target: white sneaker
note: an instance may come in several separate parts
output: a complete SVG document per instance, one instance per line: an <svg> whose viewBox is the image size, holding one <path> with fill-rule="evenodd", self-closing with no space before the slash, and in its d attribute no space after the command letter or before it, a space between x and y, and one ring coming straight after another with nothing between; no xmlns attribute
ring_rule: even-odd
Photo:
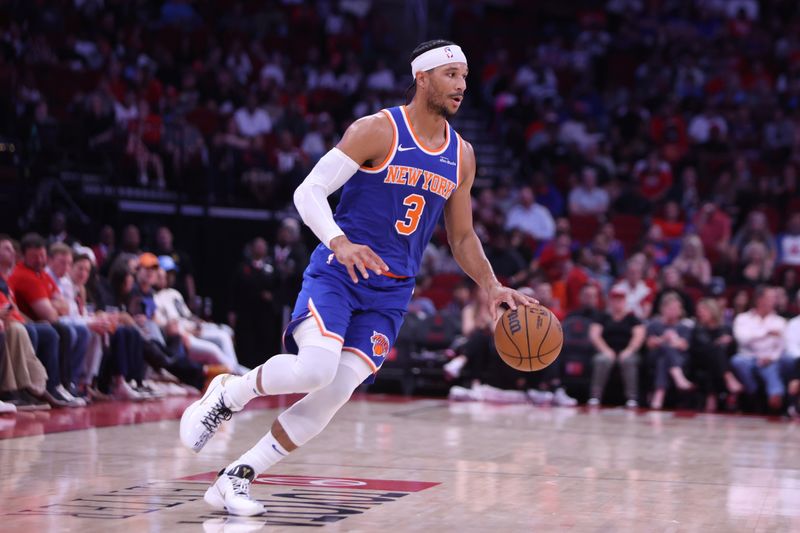
<svg viewBox="0 0 800 533"><path fill-rule="evenodd" d="M544 391L533 389L529 389L527 392L528 397L534 405L548 405L553 402L554 396L552 392L548 391Z"/></svg>
<svg viewBox="0 0 800 533"><path fill-rule="evenodd" d="M125 381L120 379L115 385L112 391L112 395L116 400L129 401L141 401L145 399L139 392L135 390Z"/></svg>
<svg viewBox="0 0 800 533"><path fill-rule="evenodd" d="M81 398L77 398L70 393L63 385L60 384L56 386L56 390L67 400L70 406L77 407L85 407L87 404L85 400Z"/></svg>
<svg viewBox="0 0 800 533"><path fill-rule="evenodd" d="M636 400L630 399L631 400L627 400L625 406L627 408L633 409L638 408L638 403Z"/></svg>
<svg viewBox="0 0 800 533"><path fill-rule="evenodd" d="M559 387L555 392L553 396L553 405L560 406L573 407L577 405L577 400L569 396L563 388Z"/></svg>
<svg viewBox="0 0 800 533"><path fill-rule="evenodd" d="M461 372L467 361L466 357L457 356L449 361L443 365L443 369L446 375L453 379L454 379L460 376Z"/></svg>
<svg viewBox="0 0 800 533"><path fill-rule="evenodd" d="M213 436L223 421L231 419L232 413L241 409L233 407L225 392L224 383L233 376L229 374L220 374L213 379L209 385L206 392L201 398L190 405L183 413L180 424L180 437L183 444L198 453Z"/></svg>
<svg viewBox="0 0 800 533"><path fill-rule="evenodd" d="M255 476L253 468L247 465L238 465L226 472L223 468L220 472L216 481L205 493L204 500L212 507L218 510L225 510L229 513L238 516L252 516L264 513L265 509L262 504L252 499L250 495L250 486Z"/></svg>
<svg viewBox="0 0 800 533"><path fill-rule="evenodd" d="M455 401L473 401L475 398L472 390L459 386L455 385L450 388L448 395L448 399Z"/></svg>
<svg viewBox="0 0 800 533"><path fill-rule="evenodd" d="M590 398L587 403L588 406L592 407L596 407L600 405L600 400L597 398Z"/></svg>
<svg viewBox="0 0 800 533"><path fill-rule="evenodd" d="M14 404L6 402L0 401L0 414L8 414L15 413L17 412L17 408Z"/></svg>

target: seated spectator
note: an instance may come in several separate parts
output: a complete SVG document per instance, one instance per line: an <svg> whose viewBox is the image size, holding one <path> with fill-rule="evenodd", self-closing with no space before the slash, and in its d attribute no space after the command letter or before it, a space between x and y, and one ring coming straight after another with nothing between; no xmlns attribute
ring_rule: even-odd
<svg viewBox="0 0 800 533"><path fill-rule="evenodd" d="M617 293L624 295L628 311L632 313L638 318L643 319L648 317L651 314L653 293L652 290L644 280L645 261L639 257L635 256L627 261L625 273L623 279L618 282L613 286L612 290L616 289Z"/></svg>
<svg viewBox="0 0 800 533"><path fill-rule="evenodd" d="M87 329L62 323L59 319L68 313L68 306L52 277L46 272L47 256L44 239L39 234L29 234L23 237L21 245L24 260L17 265L8 280L9 287L15 294L17 303L22 313L34 320L48 323L57 331L60 359L63 363L59 365L59 371L53 379L56 380L49 389L50 394L57 400L61 400L72 406L86 406L86 401L81 398L76 398L69 389L74 389L75 380L82 369L89 337ZM50 378L50 368L47 374Z"/></svg>
<svg viewBox="0 0 800 533"><path fill-rule="evenodd" d="M755 240L748 243L744 248L741 255L742 261L738 276L738 282L752 286L756 286L767 282L772 278L774 271L774 262L767 247L760 241Z"/></svg>
<svg viewBox="0 0 800 533"><path fill-rule="evenodd" d="M693 316L695 307L693 299L684 289L684 285L681 277L677 269L672 266L667 266L660 272L660 283L659 290L656 294L653 304L653 309L660 309L662 300L665 295L671 293L675 294L680 298L682 306L686 316Z"/></svg>
<svg viewBox="0 0 800 533"><path fill-rule="evenodd" d="M32 343L23 322L23 318L10 300L0 290L0 351L0 358L5 367L0 370L0 401L13 405L18 411L45 410L50 408L49 397L46 388L48 376L45 368L37 357ZM57 401L53 405L60 405ZM3 412L1 404L0 412Z"/></svg>
<svg viewBox="0 0 800 533"><path fill-rule="evenodd" d="M651 202L656 202L662 199L668 193L672 186L673 182L672 171L669 164L665 161L661 160L657 151L653 151L648 155L647 159L643 159L637 162L633 169L633 174L638 186L638 192L642 197Z"/></svg>
<svg viewBox="0 0 800 533"><path fill-rule="evenodd" d="M6 356L5 339L5 328L2 322L0 322L0 386L1 388L5 381L5 377L8 373L7 367L10 366ZM13 414L17 412L17 407L11 403L1 400L0 401L0 414Z"/></svg>
<svg viewBox="0 0 800 533"><path fill-rule="evenodd" d="M800 316L797 316L788 321L784 332L785 352L786 359L784 363L787 378L789 383L787 389L789 403L788 412L794 418L800 417ZM796 299L800 300L800 296Z"/></svg>
<svg viewBox="0 0 800 533"><path fill-rule="evenodd" d="M638 406L638 378L640 358L639 353L645 338L645 327L635 315L628 310L627 293L619 287L613 287L609 293L608 312L602 315L590 328L590 339L597 352L593 359L593 367L588 406L599 406L612 367L617 363L621 368L627 407L634 408Z"/></svg>
<svg viewBox="0 0 800 533"><path fill-rule="evenodd" d="M103 266L103 265L108 258L113 256L115 252L115 235L114 230L111 226L106 224L101 228L98 242L92 248L98 268Z"/></svg>
<svg viewBox="0 0 800 533"><path fill-rule="evenodd" d="M674 247L670 241L664 238L661 227L657 225L650 225L641 244L641 251L649 261L652 264L659 268L668 264L672 261L674 253L673 254Z"/></svg>
<svg viewBox="0 0 800 533"><path fill-rule="evenodd" d="M765 383L769 406L776 411L781 408L786 390L781 375L781 364L786 365L785 359L780 362L784 347L784 336L786 328L786 320L775 313L775 293L772 287L762 286L757 287L754 296L754 307L736 317L733 324L733 334L738 346L738 353L730 360L747 394L753 395L758 391L759 385L758 377Z"/></svg>
<svg viewBox="0 0 800 533"><path fill-rule="evenodd" d="M682 218L680 207L678 203L674 201L668 201L664 206L663 211L660 216L656 216L653 220L653 223L661 228L663 237L670 240L680 239L683 235L685 230L685 222Z"/></svg>
<svg viewBox="0 0 800 533"><path fill-rule="evenodd" d="M571 190L569 196L569 206L570 214L575 215L604 215L608 209L609 205L609 197L607 191L597 186L597 174L595 169L591 167L585 167L582 171L580 184Z"/></svg>
<svg viewBox="0 0 800 533"><path fill-rule="evenodd" d="M770 260L774 260L777 254L775 239L769 228L766 216L763 212L757 211L751 211L748 216L746 222L737 232L731 241L731 245L735 253L735 257L740 258L745 255L744 250L751 242L760 242L766 248L767 254Z"/></svg>
<svg viewBox="0 0 800 533"><path fill-rule="evenodd" d="M683 240L679 253L671 265L679 274L684 282L690 285L704 287L708 286L711 280L711 264L705 256L702 241L697 235L687 235ZM688 307L687 311L691 315Z"/></svg>
<svg viewBox="0 0 800 533"><path fill-rule="evenodd" d="M692 390L695 386L687 378L684 373L684 368L688 361L689 338L691 333L691 328L682 323L684 312L680 297L673 293L667 293L661 300L658 314L647 327L647 337L648 357L650 365L654 367L654 391L650 404L651 409L662 409L667 388L671 378L676 387L682 391Z"/></svg>
<svg viewBox="0 0 800 533"><path fill-rule="evenodd" d="M156 286L158 290L154 296L156 305L156 321L163 325L173 321L177 322L183 334L188 337L188 347L191 357L196 360L203 359L212 364L221 364L227 367L231 373L242 375L250 370L240 365L236 356L232 336L232 330L227 326L211 323L203 320L191 313L181 293L174 288L176 276L176 266L170 256L162 256L158 258L160 267L157 278ZM197 352L201 354L199 358L193 356Z"/></svg>
<svg viewBox="0 0 800 533"><path fill-rule="evenodd" d="M508 212L505 226L506 230L519 229L538 241L549 241L555 236L555 222L551 213L543 206L535 203L535 196L531 187L525 186L520 189L519 203L513 206Z"/></svg>
<svg viewBox="0 0 800 533"><path fill-rule="evenodd" d="M712 265L723 259L727 259L730 252L730 243L732 227L732 222L730 217L723 211L712 203L705 203L696 214L692 222L695 230Z"/></svg>
<svg viewBox="0 0 800 533"><path fill-rule="evenodd" d="M235 113L233 119L236 125L238 134L246 138L251 139L263 134L269 134L272 130L272 122L266 111L258 106L258 97L256 93L250 92L247 97L245 106L239 108Z"/></svg>
<svg viewBox="0 0 800 533"><path fill-rule="evenodd" d="M724 324L722 310L716 299L707 298L699 301L697 305L697 317L695 326L692 330L689 344L690 358L690 366L694 373L702 374L701 388L706 394L706 401L705 408L706 412L715 412L717 408L719 395L727 391L731 396L731 404L743 389L742 385L735 376L729 358L735 346L731 328Z"/></svg>
<svg viewBox="0 0 800 533"><path fill-rule="evenodd" d="M109 391L112 398L123 400L139 400L154 396L152 392L143 387L145 368L143 356L143 339L140 333L114 309L107 312L89 304L86 286L93 267L91 258L88 254L75 253L69 275L69 280L73 286L72 291L74 298L70 306L74 319L84 321L93 332L90 350L99 350L99 356L88 358L84 369L82 385L90 397L100 400L108 398L100 389L105 387L106 376L100 377L102 357L106 356L105 373L110 376L111 382ZM110 350L105 352L102 345L107 342Z"/></svg>
<svg viewBox="0 0 800 533"><path fill-rule="evenodd" d="M778 236L777 250L778 256L777 262L779 266L785 266L800 267L800 213L796 213L791 214L787 224L786 232Z"/></svg>

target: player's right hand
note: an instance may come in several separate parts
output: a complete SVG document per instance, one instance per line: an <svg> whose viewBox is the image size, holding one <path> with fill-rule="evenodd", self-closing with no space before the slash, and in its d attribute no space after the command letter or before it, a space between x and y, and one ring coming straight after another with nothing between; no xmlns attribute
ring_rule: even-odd
<svg viewBox="0 0 800 533"><path fill-rule="evenodd" d="M366 245L355 244L350 241L343 235L331 239L330 248L338 261L345 266L353 282L358 284L358 278L356 274L356 268L360 273L365 280L369 278L367 269L371 270L379 275L388 272L388 267L380 257Z"/></svg>

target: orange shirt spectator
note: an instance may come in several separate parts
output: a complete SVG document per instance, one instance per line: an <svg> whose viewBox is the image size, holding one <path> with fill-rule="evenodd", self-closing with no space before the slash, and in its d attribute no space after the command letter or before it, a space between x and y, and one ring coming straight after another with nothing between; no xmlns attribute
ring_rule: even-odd
<svg viewBox="0 0 800 533"><path fill-rule="evenodd" d="M50 299L55 295L60 293L54 280L44 271L36 272L21 262L17 264L8 281L9 287L14 291L20 311L33 319L37 319L37 315L34 311L32 306L34 302L43 299Z"/></svg>

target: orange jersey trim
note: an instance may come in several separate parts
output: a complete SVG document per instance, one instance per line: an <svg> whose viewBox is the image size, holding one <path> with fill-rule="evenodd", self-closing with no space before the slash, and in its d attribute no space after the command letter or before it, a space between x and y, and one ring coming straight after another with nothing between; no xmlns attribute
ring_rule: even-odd
<svg viewBox="0 0 800 533"><path fill-rule="evenodd" d="M352 353L356 355L366 362L371 369L374 374L378 371L378 366L374 363L370 357L363 352L356 348L352 347L344 346L342 351L346 351Z"/></svg>
<svg viewBox="0 0 800 533"><path fill-rule="evenodd" d="M309 310L314 318L319 328L322 335L329 338L333 338L343 344L344 344L344 339L336 333L328 331L325 326L324 323L314 305L312 300L309 298L308 304Z"/></svg>
<svg viewBox="0 0 800 533"><path fill-rule="evenodd" d="M425 151L434 153L434 155L438 155L446 149L450 141L450 128L448 123L446 122L445 140L439 147L434 149L429 147L423 143L416 133L409 117L406 111L406 106L401 106L400 108L410 132L416 143Z"/></svg>
<svg viewBox="0 0 800 533"><path fill-rule="evenodd" d="M388 271L382 274L383 276L388 277L394 279L407 279L410 277L408 276L403 276L392 273Z"/></svg>
<svg viewBox="0 0 800 533"><path fill-rule="evenodd" d="M390 113L385 110L380 110L389 120L392 126L392 139L390 151L380 164L373 166L360 165L361 170L374 171L381 170L392 158L395 152L398 139L398 134L397 127Z"/></svg>
<svg viewBox="0 0 800 533"><path fill-rule="evenodd" d="M460 187L461 179L460 173L463 167L463 140L459 134L456 134L458 143L458 156L457 167L456 188Z"/></svg>

